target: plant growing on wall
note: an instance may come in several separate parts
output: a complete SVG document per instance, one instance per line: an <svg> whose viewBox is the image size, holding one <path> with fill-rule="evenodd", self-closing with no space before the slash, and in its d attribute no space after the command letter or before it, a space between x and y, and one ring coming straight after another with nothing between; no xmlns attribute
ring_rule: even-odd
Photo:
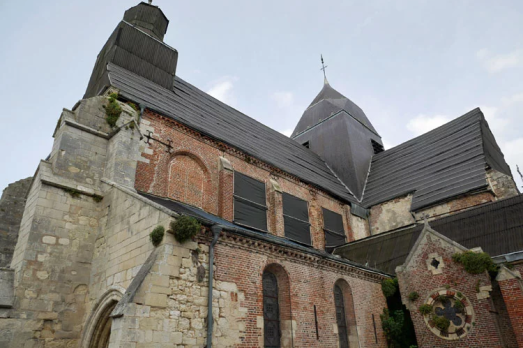
<svg viewBox="0 0 523 348"><path fill-rule="evenodd" d="M170 227L171 228L170 232L174 234L175 239L180 243L183 243L188 240L192 238L201 231L201 225L195 218L187 216L179 216L176 220L171 222Z"/></svg>
<svg viewBox="0 0 523 348"><path fill-rule="evenodd" d="M447 331L450 326L450 320L442 316L438 316L434 315L435 316L432 316L431 320L437 328L441 331Z"/></svg>
<svg viewBox="0 0 523 348"><path fill-rule="evenodd" d="M162 241L165 233L165 230L163 226L160 225L153 229L153 231L149 234L151 242L155 247L159 245Z"/></svg>
<svg viewBox="0 0 523 348"><path fill-rule="evenodd" d="M426 315L432 313L433 310L433 306L428 304L422 304L424 305L419 306L418 310L422 315Z"/></svg>
<svg viewBox="0 0 523 348"><path fill-rule="evenodd" d="M497 272L497 267L494 263L489 254L483 252L481 253L476 253L471 251L467 251L462 253L457 253L452 256L452 259L456 262L462 264L464 268L468 273L473 274L478 274L482 273L486 271L493 272Z"/></svg>
<svg viewBox="0 0 523 348"><path fill-rule="evenodd" d="M386 307L380 317L382 323L382 327L386 337L388 344L388 348L398 348L402 347L401 343L403 340L404 333L403 332L404 319L404 315L403 311L399 310L394 311L392 316L389 311Z"/></svg>
<svg viewBox="0 0 523 348"><path fill-rule="evenodd" d="M419 294L418 293L414 291L415 292L411 292L408 296L409 300L413 302L414 301L415 301L419 298Z"/></svg>
<svg viewBox="0 0 523 348"><path fill-rule="evenodd" d="M392 297L398 290L398 279L396 278L388 278L383 280L381 284L383 293L386 298Z"/></svg>
<svg viewBox="0 0 523 348"><path fill-rule="evenodd" d="M106 113L106 120L109 125L113 128L115 127L118 120L122 112L122 108L120 106L117 101L118 95L117 93L111 93L108 99L108 105L104 106Z"/></svg>

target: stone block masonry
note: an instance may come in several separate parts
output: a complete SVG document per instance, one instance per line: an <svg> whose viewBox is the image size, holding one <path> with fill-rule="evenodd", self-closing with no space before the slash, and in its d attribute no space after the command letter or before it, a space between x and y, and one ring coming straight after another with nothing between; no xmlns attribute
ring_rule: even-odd
<svg viewBox="0 0 523 348"><path fill-rule="evenodd" d="M18 237L18 234L26 201L26 198L32 179L31 177L27 178L8 185L4 190L0 199L0 268L5 267L9 267Z"/></svg>

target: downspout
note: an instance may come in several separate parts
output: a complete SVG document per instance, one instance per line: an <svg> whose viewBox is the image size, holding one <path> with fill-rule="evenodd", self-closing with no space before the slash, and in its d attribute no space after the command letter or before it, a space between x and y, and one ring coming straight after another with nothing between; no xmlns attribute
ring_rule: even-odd
<svg viewBox="0 0 523 348"><path fill-rule="evenodd" d="M207 341L206 348L212 348L213 317L212 305L213 301L213 277L214 271L213 267L214 261L214 248L217 242L223 228L221 225L216 224L210 227L213 233L213 239L210 245L209 250L209 266L208 297L207 334Z"/></svg>

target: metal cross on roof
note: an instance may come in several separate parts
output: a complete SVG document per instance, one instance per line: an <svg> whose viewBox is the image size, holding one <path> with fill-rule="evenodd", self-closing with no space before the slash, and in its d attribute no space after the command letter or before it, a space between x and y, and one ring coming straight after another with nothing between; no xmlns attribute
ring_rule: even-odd
<svg viewBox="0 0 523 348"><path fill-rule="evenodd" d="M324 65L324 60L322 55L321 54L321 58L322 68L319 70L322 70L324 74L324 78L326 82L327 81L326 76L326 74L325 69L329 66Z"/></svg>

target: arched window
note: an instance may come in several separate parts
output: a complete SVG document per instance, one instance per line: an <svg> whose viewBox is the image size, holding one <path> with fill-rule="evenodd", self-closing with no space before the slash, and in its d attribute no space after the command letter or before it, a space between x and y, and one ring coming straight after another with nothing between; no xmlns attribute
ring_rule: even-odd
<svg viewBox="0 0 523 348"><path fill-rule="evenodd" d="M263 287L263 303L264 325L264 348L280 348L280 343L281 332L280 327L280 319L278 295L278 284L276 276L272 272L265 271L263 274L263 279L262 283Z"/></svg>
<svg viewBox="0 0 523 348"><path fill-rule="evenodd" d="M338 331L339 338L340 348L349 348L348 337L348 333L346 320L345 309L345 305L343 299L343 293L339 285L336 284L334 288L334 293L336 312L336 316Z"/></svg>
<svg viewBox="0 0 523 348"><path fill-rule="evenodd" d="M358 336L352 294L349 284L344 279L339 279L335 284L333 290L335 309L339 340L339 347L341 348L358 347Z"/></svg>

